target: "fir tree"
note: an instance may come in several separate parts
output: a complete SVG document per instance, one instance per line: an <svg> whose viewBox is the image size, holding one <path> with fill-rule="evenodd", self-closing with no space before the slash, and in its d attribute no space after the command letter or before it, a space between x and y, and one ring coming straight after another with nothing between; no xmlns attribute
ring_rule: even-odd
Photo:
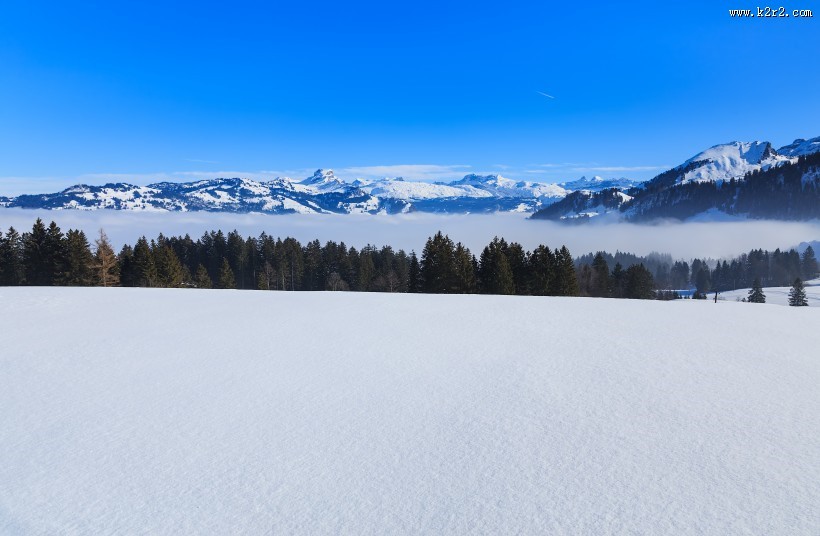
<svg viewBox="0 0 820 536"><path fill-rule="evenodd" d="M420 265L420 271L421 287L424 293L450 293L456 290L455 253L455 245L450 238L439 231L432 237L428 239L423 250Z"/></svg>
<svg viewBox="0 0 820 536"><path fill-rule="evenodd" d="M476 274L476 259L465 246L458 242L455 249L455 266L457 286L455 291L461 293L474 293L477 287Z"/></svg>
<svg viewBox="0 0 820 536"><path fill-rule="evenodd" d="M166 243L161 246L157 247L153 253L155 261L157 276L157 285L162 287L171 288L176 288L182 286L184 279L184 273L182 265L174 251L169 244Z"/></svg>
<svg viewBox="0 0 820 536"><path fill-rule="evenodd" d="M119 285L119 273L117 260L112 247L106 234L103 229L99 229L99 236L95 241L95 250L93 263L94 275L94 284L105 287L114 286Z"/></svg>
<svg viewBox="0 0 820 536"><path fill-rule="evenodd" d="M408 292L413 293L419 292L421 287L420 282L420 265L417 257L414 251L411 251L408 273Z"/></svg>
<svg viewBox="0 0 820 536"><path fill-rule="evenodd" d="M194 277L194 282L197 288L201 288L208 289L212 288L213 283L209 274L206 268L201 264L199 264L196 273Z"/></svg>
<svg viewBox="0 0 820 536"><path fill-rule="evenodd" d="M481 292L487 294L515 294L515 288L512 270L507 255L507 243L502 239L496 237L484 249L481 254L479 260L478 276Z"/></svg>
<svg viewBox="0 0 820 536"><path fill-rule="evenodd" d="M64 279L64 272L67 268L67 254L68 256L67 243L65 237L58 225L53 220L46 231L46 237L45 241L46 247L46 264L49 282L46 284L63 284Z"/></svg>
<svg viewBox="0 0 820 536"><path fill-rule="evenodd" d="M47 250L46 227L41 219L37 218L30 233L26 233L23 237L24 249L23 247L24 259L25 280L28 285L40 286L52 284L52 273L49 266L49 254Z"/></svg>
<svg viewBox="0 0 820 536"><path fill-rule="evenodd" d="M814 250L810 244L804 252L801 259L801 265L803 277L807 280L814 279L818 273L818 264Z"/></svg>
<svg viewBox="0 0 820 536"><path fill-rule="evenodd" d="M133 255L134 285L142 287L153 287L157 285L157 272L154 257L150 245L144 236L138 239L133 250Z"/></svg>
<svg viewBox="0 0 820 536"><path fill-rule="evenodd" d="M748 293L747 301L751 303L765 303L766 299L762 286L760 278L755 278L752 286Z"/></svg>
<svg viewBox="0 0 820 536"><path fill-rule="evenodd" d="M595 256L592 263L592 274L590 286L590 295L596 297L609 297L610 293L609 267L601 252L598 252Z"/></svg>
<svg viewBox="0 0 820 536"><path fill-rule="evenodd" d="M562 246L555 254L555 277L553 281L553 295L562 296L578 296L580 292L579 286L572 256L566 246Z"/></svg>
<svg viewBox="0 0 820 536"><path fill-rule="evenodd" d="M88 241L83 231L79 230L69 230L65 237L63 268L62 274L60 276L59 284L74 286L88 286L92 284L93 278L93 259Z"/></svg>
<svg viewBox="0 0 820 536"><path fill-rule="evenodd" d="M628 268L625 273L625 297L631 299L655 299L654 286L654 281L651 273L642 263L637 265L633 265Z"/></svg>
<svg viewBox="0 0 820 536"><path fill-rule="evenodd" d="M228 263L227 259L223 259L222 267L221 267L218 284L218 288L223 289L236 289L236 283L233 271Z"/></svg>
<svg viewBox="0 0 820 536"><path fill-rule="evenodd" d="M803 282L800 278L796 278L789 292L789 306L808 306L808 302Z"/></svg>
<svg viewBox="0 0 820 536"><path fill-rule="evenodd" d="M14 286L23 284L25 276L24 255L23 239L19 234L14 227L10 227L6 233L5 238L0 233L0 285Z"/></svg>
<svg viewBox="0 0 820 536"><path fill-rule="evenodd" d="M533 251L530 257L529 268L530 289L533 295L550 295L553 288L553 279L555 276L555 257L548 247L543 245L539 245Z"/></svg>

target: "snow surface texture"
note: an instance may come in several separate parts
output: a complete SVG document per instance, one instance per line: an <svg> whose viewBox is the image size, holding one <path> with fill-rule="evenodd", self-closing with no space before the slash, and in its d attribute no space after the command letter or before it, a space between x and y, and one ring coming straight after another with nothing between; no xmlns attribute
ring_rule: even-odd
<svg viewBox="0 0 820 536"><path fill-rule="evenodd" d="M820 527L820 361L819 310L690 301L667 303L601 299L124 289L0 288L2 352L0 356L0 534L817 534Z"/></svg>
<svg viewBox="0 0 820 536"><path fill-rule="evenodd" d="M792 287L789 286L785 287L764 287L763 291L766 298L766 304L788 305L789 293ZM810 307L820 307L820 279L816 279L810 281L804 282L807 300ZM719 293L719 299L736 301L748 297L750 288L735 290Z"/></svg>

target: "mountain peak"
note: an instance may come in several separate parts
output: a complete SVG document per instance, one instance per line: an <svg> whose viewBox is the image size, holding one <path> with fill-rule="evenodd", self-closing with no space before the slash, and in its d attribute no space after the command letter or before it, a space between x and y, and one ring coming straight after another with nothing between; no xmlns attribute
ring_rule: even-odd
<svg viewBox="0 0 820 536"><path fill-rule="evenodd" d="M317 169L312 176L307 178L301 182L301 184L310 185L318 185L341 182L336 178L332 169Z"/></svg>

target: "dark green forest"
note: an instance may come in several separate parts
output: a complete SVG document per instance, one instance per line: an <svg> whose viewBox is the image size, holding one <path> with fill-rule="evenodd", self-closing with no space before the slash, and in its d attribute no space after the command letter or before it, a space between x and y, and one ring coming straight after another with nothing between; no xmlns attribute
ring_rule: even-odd
<svg viewBox="0 0 820 536"><path fill-rule="evenodd" d="M757 278L767 286L787 286L798 277L807 280L817 276L818 266L811 246L801 256L794 250L753 250L734 259L715 262L706 260L674 261L670 255L652 254L644 258L624 252L587 254L574 260L566 246L551 248L543 244L528 252L520 244L496 237L476 256L466 247L440 232L428 238L421 254L368 245L358 249L331 240L323 245L317 240L303 244L293 238L275 238L263 232L259 237L243 237L237 232L210 231L195 240L189 236L141 238L115 252L102 229L92 244L82 230L69 230L65 234L54 221L47 225L40 218L24 234L11 227L0 239L0 285L219 288L293 291L332 291L508 294L546 296L585 296L642 299L672 299L683 289L695 289L700 293L750 287Z"/></svg>

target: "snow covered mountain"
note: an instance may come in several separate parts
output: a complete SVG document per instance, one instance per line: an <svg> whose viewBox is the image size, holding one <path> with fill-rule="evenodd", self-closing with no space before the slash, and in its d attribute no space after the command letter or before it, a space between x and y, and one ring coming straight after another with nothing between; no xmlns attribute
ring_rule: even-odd
<svg viewBox="0 0 820 536"><path fill-rule="evenodd" d="M808 140L800 139L775 151L770 142L733 142L714 146L693 156L680 165L660 174L651 180L622 191L584 191L582 181L562 185L576 190L575 193L534 213L535 219L583 220L609 213L618 213L622 218L635 221L662 218L686 219L694 217L719 218L728 214L733 216L784 219L807 219L820 217L820 167L816 161L820 161L820 137Z"/></svg>
<svg viewBox="0 0 820 536"><path fill-rule="evenodd" d="M0 198L0 206L29 208L94 210L103 209L163 211L257 212L274 214L289 213L398 213L415 211L449 213L498 212L531 212L564 197L569 191L557 185L513 180L497 175L468 175L462 179L448 184L405 181L401 178L370 181L359 180L348 183L336 177L332 170L319 170L300 182L285 177L264 181L236 178L224 178L183 183L163 182L142 186L125 183L111 183L100 186L76 185L57 193Z"/></svg>
<svg viewBox="0 0 820 536"><path fill-rule="evenodd" d="M641 182L626 178L612 179L606 179L599 176L594 176L588 179L584 176L577 180L567 182L559 183L559 186L569 191L575 191L584 190L594 192L598 192L607 189L615 188L621 190L626 190L635 187Z"/></svg>

